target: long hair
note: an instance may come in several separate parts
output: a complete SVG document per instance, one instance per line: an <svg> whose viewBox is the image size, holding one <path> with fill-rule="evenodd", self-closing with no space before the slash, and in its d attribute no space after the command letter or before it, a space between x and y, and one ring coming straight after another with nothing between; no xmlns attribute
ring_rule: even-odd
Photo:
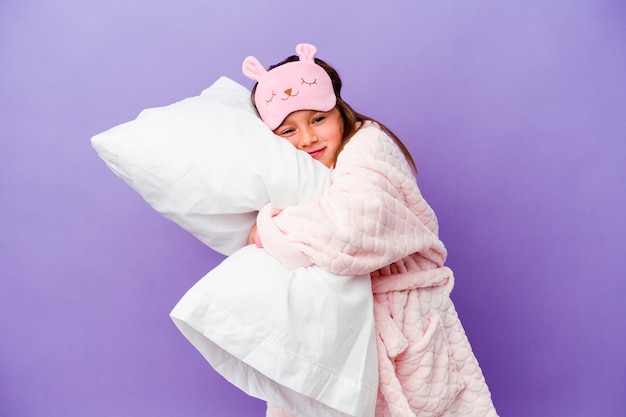
<svg viewBox="0 0 626 417"><path fill-rule="evenodd" d="M334 159L334 165L338 156L341 151L358 130L364 121L370 121L378 124L383 131L393 139L404 155L415 174L417 174L417 167L408 149L397 136L385 125L372 118L357 112L347 103L341 97L342 81L337 71L331 66L319 58L315 58L315 63L322 67L328 74L332 82L333 88L337 101L336 107L340 112L344 125L344 132L341 144ZM281 65L299 60L299 56L293 55L280 62L269 67L269 71ZM255 93L258 83L253 86L251 93L251 100L256 110Z"/></svg>

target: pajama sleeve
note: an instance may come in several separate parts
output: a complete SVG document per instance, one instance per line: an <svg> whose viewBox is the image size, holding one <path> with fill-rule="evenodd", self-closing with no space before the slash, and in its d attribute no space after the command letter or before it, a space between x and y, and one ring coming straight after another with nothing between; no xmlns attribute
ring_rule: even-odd
<svg viewBox="0 0 626 417"><path fill-rule="evenodd" d="M257 218L258 232L264 248L286 266L292 268L302 266L318 265L337 275L354 275L368 273L388 265L416 252L427 254L438 263L443 263L445 256L445 248L438 238L437 220L431 208L422 197L406 159L393 140L375 125L369 125L360 129L343 150L332 173L330 186L327 193L319 199L308 204L286 208L277 215L270 205L263 208Z"/></svg>

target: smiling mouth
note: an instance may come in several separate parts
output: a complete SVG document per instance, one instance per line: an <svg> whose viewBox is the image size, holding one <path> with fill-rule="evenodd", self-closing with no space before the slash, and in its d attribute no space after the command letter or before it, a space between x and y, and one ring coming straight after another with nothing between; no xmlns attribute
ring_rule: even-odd
<svg viewBox="0 0 626 417"><path fill-rule="evenodd" d="M323 149L320 149L308 152L308 154L312 157L316 159L324 152L325 148L321 148Z"/></svg>

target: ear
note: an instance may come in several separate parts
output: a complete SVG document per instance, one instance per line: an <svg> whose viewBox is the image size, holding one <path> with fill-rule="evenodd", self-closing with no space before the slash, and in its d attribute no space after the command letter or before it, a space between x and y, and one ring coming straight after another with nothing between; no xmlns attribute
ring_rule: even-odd
<svg viewBox="0 0 626 417"><path fill-rule="evenodd" d="M243 74L249 78L254 80L258 82L264 77L267 72L258 60L255 57L249 56L243 61L242 68Z"/></svg>
<svg viewBox="0 0 626 417"><path fill-rule="evenodd" d="M296 46L296 51L299 57L300 61L310 63L314 63L314 59L317 51L316 47L310 44L305 43L301 43Z"/></svg>

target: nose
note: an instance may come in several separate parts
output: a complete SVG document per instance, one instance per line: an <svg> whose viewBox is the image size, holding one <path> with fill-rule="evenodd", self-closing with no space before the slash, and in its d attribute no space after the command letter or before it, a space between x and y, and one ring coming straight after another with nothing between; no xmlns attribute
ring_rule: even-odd
<svg viewBox="0 0 626 417"><path fill-rule="evenodd" d="M300 147L302 148L306 148L317 142L319 139L315 131L311 129L306 129L301 132L300 139Z"/></svg>

